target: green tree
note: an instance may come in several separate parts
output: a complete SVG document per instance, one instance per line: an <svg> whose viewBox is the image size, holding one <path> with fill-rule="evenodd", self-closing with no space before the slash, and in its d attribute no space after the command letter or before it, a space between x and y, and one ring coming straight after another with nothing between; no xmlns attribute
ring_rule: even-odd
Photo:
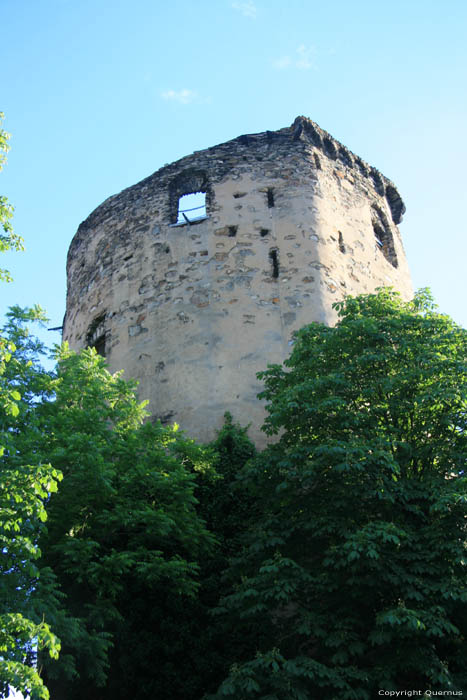
<svg viewBox="0 0 467 700"><path fill-rule="evenodd" d="M45 620L35 622L37 609L34 589L37 585L39 572L36 560L41 556L37 543L46 514L44 503L50 494L56 490L61 474L47 465L12 468L2 463L0 467L0 545L2 552L0 568L0 694L6 698L10 687L35 700L48 700L49 694L36 668L37 650L46 649L52 658L57 659L60 648L60 643Z"/></svg>
<svg viewBox="0 0 467 700"><path fill-rule="evenodd" d="M224 578L231 555L239 550L242 533L247 529L255 511L252 497L243 491L236 478L238 473L245 463L257 451L246 435L246 430L234 424L228 415L225 424L214 443L202 448L192 445L190 455L182 441L179 458L183 458L188 469L196 469L196 486L197 512L215 538L213 546L199 554L198 589L193 597L180 596L170 583L151 589L142 581L135 579L127 587L121 610L125 621L125 647L113 647L110 657L111 670L102 697L111 699L131 697L137 688L138 697L165 700L199 700L204 694L215 690L236 658L247 658L255 647L258 631L211 614L218 604L221 595L232 590L232 580ZM199 470L200 457L210 467Z"/></svg>
<svg viewBox="0 0 467 700"><path fill-rule="evenodd" d="M45 505L51 493L56 491L62 474L48 464L35 461L31 466L16 457L17 438L27 422L25 415L32 402L32 390L37 397L51 379L47 374L39 371L29 356L37 354L38 346L29 335L25 323L42 318L40 309L23 310L16 308L9 312L0 339L0 546L2 553L0 564L0 693L6 696L10 687L35 700L47 700L49 694L36 668L37 651L47 649L50 656L56 660L61 645L45 620L37 594L39 572L38 561L41 553L38 544L47 517Z"/></svg>
<svg viewBox="0 0 467 700"><path fill-rule="evenodd" d="M4 379L17 393L15 422L4 425L11 465L50 460L65 473L59 492L47 501L48 520L40 538L40 579L30 598L31 619L48 621L63 641L59 662L50 663L41 655L45 681L54 699L88 696L103 700L129 697L137 690L139 697L196 700L217 687L235 658L247 658L257 643L258 630L210 615L221 594L232 591L232 578L223 579L230 557L241 548L241 536L257 514L253 494L244 493L236 475L256 452L244 429L234 424L229 416L215 443L203 449L171 429L141 423L145 413L134 397L134 386L107 372L103 359L90 349L78 356L66 351L61 352L58 376L43 371L39 361L44 348L26 329L35 312L14 308L8 316L3 333L16 344L16 351L7 364ZM145 575L140 566L153 555L152 576ZM203 521L216 538L207 533Z"/></svg>
<svg viewBox="0 0 467 700"><path fill-rule="evenodd" d="M277 440L244 470L243 477L257 494L263 514L237 564L243 574L236 591L224 599L224 610L233 617L273 626L268 642L259 646L256 657L234 666L215 698L263 698L365 700L375 697L378 690L433 689L466 690L467 593L465 583L466 499L467 332L434 310L429 294L423 292L405 304L396 293L386 289L372 295L349 298L336 305L340 320L334 329L315 323L297 332L291 359L262 373L269 415L264 429Z"/></svg>
<svg viewBox="0 0 467 700"><path fill-rule="evenodd" d="M23 241L21 237L14 232L11 222L13 214L13 208L5 196L0 195L0 253L12 250L23 250ZM0 173L6 162L6 156L9 150L9 146L8 142L11 135L2 128L4 114L0 111ZM0 280L7 281L11 281L11 277L8 270L0 269Z"/></svg>
<svg viewBox="0 0 467 700"><path fill-rule="evenodd" d="M50 462L64 474L59 491L51 496L47 505L48 521L39 541L42 554L38 592L46 618L61 639L62 649L59 662L51 664L44 655L45 679L53 698L103 698L115 677L120 677L125 687L127 677L138 683L138 668L150 635L158 635L158 629L147 624L146 618L154 620L169 592L181 602L195 596L198 588L198 559L212 548L213 540L196 511L194 464L203 469L203 453L173 429L142 422L147 414L135 398L135 385L107 372L104 359L91 348L75 354L63 348L59 356L57 377L52 384L53 394L35 405L26 429L16 436L16 460L21 463L38 459ZM127 697L121 686L112 697ZM136 621L142 622L142 627L135 628ZM152 657L153 676L157 675Z"/></svg>
<svg viewBox="0 0 467 700"><path fill-rule="evenodd" d="M38 614L36 593L39 570L37 564L40 553L38 542L46 517L45 504L50 494L56 490L62 474L47 464L34 462L32 467L16 461L14 436L18 434L20 423L21 386L25 383L20 379L31 373L29 360L17 353L16 342L19 336L27 338L27 331L20 326L22 321L40 320L42 313L36 308L30 311L15 310L9 314L7 323L0 336L0 597L0 692L4 697L12 687L33 700L47 700L49 694L36 668L37 650L47 649L51 657L57 658L60 647L59 642L44 619ZM23 249L22 240L13 230L11 223L13 209L4 196L0 196L0 252ZM3 116L0 112L0 172L5 164L9 136L1 127ZM11 281L8 270L0 269L0 280Z"/></svg>

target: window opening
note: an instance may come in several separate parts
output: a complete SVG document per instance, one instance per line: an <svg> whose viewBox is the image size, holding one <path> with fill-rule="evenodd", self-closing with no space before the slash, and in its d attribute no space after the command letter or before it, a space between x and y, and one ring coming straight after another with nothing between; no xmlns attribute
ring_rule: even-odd
<svg viewBox="0 0 467 700"><path fill-rule="evenodd" d="M271 261L272 269L272 276L275 280L279 277L279 270L278 251L277 249L273 249L269 251L269 257Z"/></svg>
<svg viewBox="0 0 467 700"><path fill-rule="evenodd" d="M96 317L90 325L86 338L87 346L95 349L97 353L103 357L106 357L106 331L105 326L106 314L104 313L97 317Z"/></svg>
<svg viewBox="0 0 467 700"><path fill-rule="evenodd" d="M177 223L187 223L189 224L207 217L206 212L206 192L198 192L184 195L179 198L178 205L178 210Z"/></svg>
<svg viewBox="0 0 467 700"><path fill-rule="evenodd" d="M268 208L271 208L275 206L274 201L274 191L272 188L268 188L267 191L267 198Z"/></svg>
<svg viewBox="0 0 467 700"><path fill-rule="evenodd" d="M95 340L93 346L97 353L103 357L106 357L105 339L105 335L101 336Z"/></svg>
<svg viewBox="0 0 467 700"><path fill-rule="evenodd" d="M269 234L269 230L264 228L260 230L260 233L261 237L264 237L268 235Z"/></svg>
<svg viewBox="0 0 467 700"><path fill-rule="evenodd" d="M375 242L377 247L382 253L386 259L393 267L398 268L398 263L397 256L394 247L394 243L392 231L388 221L384 213L380 209L373 205L372 210L372 225L375 238Z"/></svg>
<svg viewBox="0 0 467 700"><path fill-rule="evenodd" d="M231 237L235 237L237 233L238 227L239 226L229 226L228 229L228 236Z"/></svg>
<svg viewBox="0 0 467 700"><path fill-rule="evenodd" d="M338 237L339 249L341 253L345 253L346 251L345 245L344 243L343 236L342 232L339 231L338 233Z"/></svg>
<svg viewBox="0 0 467 700"><path fill-rule="evenodd" d="M405 206L398 192L395 187L391 185L386 185L386 198L388 202L393 220L396 225L401 223L403 215L405 211Z"/></svg>
<svg viewBox="0 0 467 700"><path fill-rule="evenodd" d="M378 247L381 249L383 248L383 244L382 240L384 237L384 231L382 227L375 223L373 226L375 236L375 240Z"/></svg>

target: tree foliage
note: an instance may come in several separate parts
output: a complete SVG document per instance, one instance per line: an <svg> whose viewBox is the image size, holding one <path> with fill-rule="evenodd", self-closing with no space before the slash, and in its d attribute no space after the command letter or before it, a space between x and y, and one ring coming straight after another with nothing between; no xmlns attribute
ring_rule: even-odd
<svg viewBox="0 0 467 700"><path fill-rule="evenodd" d="M0 603L0 693L6 697L10 687L35 700L48 700L49 694L35 666L37 650L47 650L52 659L57 657L61 645L45 620L38 616L36 590L39 571L36 560L41 556L38 541L47 517L45 507L49 494L56 490L62 474L49 464L34 462L33 466L15 460L15 438L20 429L21 382L19 378L31 373L32 363L17 352L16 342L21 336L25 348L30 349L27 330L21 325L23 321L39 320L44 317L39 307L28 311L14 310L7 316L7 322L0 335ZM22 240L13 230L11 222L13 210L6 197L0 195L0 252L23 249ZM1 128L4 113L0 113L0 172L6 160L9 134ZM0 269L0 281L11 281L11 276L7 270Z"/></svg>
<svg viewBox="0 0 467 700"><path fill-rule="evenodd" d="M112 650L110 661L111 668L106 686L101 697L110 699L131 697L137 687L140 698L166 698L172 700L199 700L207 692L213 692L225 676L233 660L246 657L255 650L258 633L232 620L212 615L223 592L231 592L231 581L224 578L231 555L241 548L241 536L249 526L254 508L252 498L237 487L237 473L256 451L246 434L246 429L238 427L228 415L225 424L214 442L201 449L192 445L192 454L187 456L184 448L186 467L195 471L196 479L195 495L197 500L197 512L215 538L212 548L198 553L197 591L192 597L180 596L171 584L151 590L144 582L136 579L127 587L124 612L125 645ZM198 469L199 455L209 468Z"/></svg>
<svg viewBox="0 0 467 700"><path fill-rule="evenodd" d="M237 472L256 451L243 429L235 425L229 417L217 440L206 449L198 446L175 430L145 422L145 408L136 401L134 385L107 371L104 360L91 348L77 355L64 349L59 352L58 374L47 373L40 367L41 343L28 333L27 325L39 312L14 309L8 315L3 334L16 346L2 376L13 397L15 417L2 425L9 467L25 475L23 464L31 462L30 475L38 478L46 460L54 464L55 473L64 476L58 492L44 490L48 518L45 524L44 499L40 517L27 521L35 527L34 544L42 553L29 584L29 622L46 637L51 627L62 641L58 663L40 652L41 675L55 700L86 697L104 699L131 696L137 687L140 697L198 698L217 687L234 658L244 658L255 649L258 634L253 629L211 615L223 591L231 592L231 583L222 580L231 555L239 551L242 535L255 512L254 497L237 488ZM26 647L15 634L15 650L26 650L24 670L33 674L36 655L32 637ZM14 685L12 673L8 682Z"/></svg>
<svg viewBox="0 0 467 700"><path fill-rule="evenodd" d="M421 293L405 304L395 292L385 289L374 295L349 298L337 305L340 320L334 329L315 323L297 333L292 354L283 366L272 366L262 374L269 415L264 429L277 440L244 470L243 478L257 495L263 514L237 564L242 574L237 589L223 600L226 614L261 625L266 621L272 625L271 635L254 658L234 666L215 698L333 698L370 700L379 689L400 690L411 688L465 690L467 599L465 583L466 463L466 371L467 332L434 310L429 295Z"/></svg>
<svg viewBox="0 0 467 700"><path fill-rule="evenodd" d="M37 655L34 642L42 633L43 643L54 640L54 654L59 648L57 638L49 636L51 627L61 638L61 650L58 662L39 652L42 677L54 698L126 698L137 688L142 697L198 698L218 685L240 646L251 648L238 631L233 633L231 643L225 641L226 624L212 619L209 611L219 603L221 574L227 566L228 555L246 522L248 509L233 485L237 471L255 451L244 430L229 421L213 447L201 448L174 429L143 422L147 413L135 397L135 385L107 372L104 360L91 348L77 355L64 348L60 351L57 374L44 371L39 362L44 347L28 332L27 324L41 313L14 308L8 315L3 334L15 351L4 365L3 380L13 415L1 423L2 441L7 446L2 473L17 471L24 489L32 488L25 475L39 480L46 459L54 464L53 475L63 476L58 493L52 483L42 489L39 514L27 520L39 562L21 551L21 562L34 577L27 579L29 615L25 626L36 634L21 642L19 619L7 618L16 655L23 653L25 675L33 673L44 694L31 697L49 697L34 667ZM26 610L22 607L3 594L6 610ZM12 667L5 685L18 686ZM18 578L9 577L11 587L18 592ZM206 528L205 521L219 533L215 539ZM26 695L27 683L20 685Z"/></svg>
<svg viewBox="0 0 467 700"><path fill-rule="evenodd" d="M5 196L0 195L0 253L12 250L23 250L23 242L21 237L13 231L11 220L13 215L13 207ZM0 111L0 172L6 162L6 156L9 150L9 142L10 134L2 128L4 114ZM0 269L0 280L7 281L11 281L11 277L8 270Z"/></svg>
<svg viewBox="0 0 467 700"><path fill-rule="evenodd" d="M37 542L47 517L44 504L50 494L56 490L62 474L49 465L13 466L7 452L2 447L0 461L0 545L2 553L0 568L0 692L5 696L10 686L35 700L47 700L49 695L35 667L36 649L47 649L52 658L57 658L60 647L59 641L44 620L37 619L37 601L35 591L39 573L37 561L41 554Z"/></svg>
<svg viewBox="0 0 467 700"><path fill-rule="evenodd" d="M63 481L58 492L49 500L47 529L41 536L41 575L38 586L47 618L62 640L60 664L45 663L47 670L47 683L55 697L103 697L100 687L105 686L111 653L114 663L136 662L134 651L126 642L135 633L131 628L131 606L139 607L143 598L147 616L167 590L180 598L194 596L197 590L198 557L212 547L213 540L196 512L195 476L183 463L203 460L192 443L178 436L176 430L142 422L146 411L136 400L134 385L107 371L104 360L91 348L77 355L65 349L59 355L58 374L52 385L54 396L35 406L35 430L26 432L17 441L19 459L27 455L41 455L63 472ZM136 594L132 600L127 599L130 590Z"/></svg>
<svg viewBox="0 0 467 700"><path fill-rule="evenodd" d="M19 383L12 379L15 366L28 373L28 362L21 362L16 353L15 336L7 333L0 339L0 546L2 553L0 564L0 692L6 695L10 686L33 700L47 700L49 694L35 666L37 649L47 649L50 656L56 660L60 647L60 643L38 611L37 588L39 572L37 561L41 552L37 544L47 518L45 503L61 479L61 473L49 464L39 462L32 465L17 460L15 452L15 436L20 428L20 405L22 398ZM36 314L29 311L26 316L31 320ZM7 326L12 323L12 315Z"/></svg>

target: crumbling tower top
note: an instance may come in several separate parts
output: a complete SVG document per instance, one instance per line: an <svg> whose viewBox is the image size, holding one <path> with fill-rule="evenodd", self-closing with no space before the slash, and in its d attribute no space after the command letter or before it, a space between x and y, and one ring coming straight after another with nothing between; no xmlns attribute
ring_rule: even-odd
<svg viewBox="0 0 467 700"><path fill-rule="evenodd" d="M410 277L398 227L405 208L394 184L307 118L298 116L289 128L246 135L193 154L164 167L141 182L106 200L81 224L71 244L68 259L68 292L64 336L75 349L91 343L106 355L112 370L124 368L126 375L139 378L141 398L148 398L153 414L165 421L176 421L193 435L208 440L221 424L224 411L229 409L239 421L253 423L252 433L258 437L263 410L256 397L259 388L255 374L272 362L281 362L287 356L293 331L311 321L335 322L332 304L344 295L375 291L378 286L391 285L408 298L411 294ZM201 209L184 206L187 196L196 193L202 198Z"/></svg>

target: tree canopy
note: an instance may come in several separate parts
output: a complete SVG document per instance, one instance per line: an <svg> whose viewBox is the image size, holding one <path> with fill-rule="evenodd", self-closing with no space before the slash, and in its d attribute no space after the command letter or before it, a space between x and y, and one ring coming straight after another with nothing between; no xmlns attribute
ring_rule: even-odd
<svg viewBox="0 0 467 700"><path fill-rule="evenodd" d="M14 232L11 221L13 214L13 207L4 195L0 195L0 253L6 252L10 250L23 250L23 241L21 237ZM4 114L0 111L0 173L6 162L6 157L9 150L9 144L10 134L2 128ZM11 281L11 277L8 270L0 269L0 280L7 281Z"/></svg>
<svg viewBox="0 0 467 700"><path fill-rule="evenodd" d="M212 619L210 612L217 606L221 592L232 588L220 583L230 555L241 547L239 536L247 526L253 499L235 488L236 474L255 450L244 429L235 426L229 418L217 441L211 447L200 447L177 430L152 423L135 395L135 384L109 373L101 356L89 348L76 355L65 347L59 350L57 372L45 372L39 363L43 347L26 328L38 312L14 308L8 315L3 334L15 348L1 378L11 394L15 416L1 423L3 443L7 446L0 464L2 476L18 474L18 487L7 496L14 500L37 481L35 507L21 520L21 507L14 508L15 519L28 534L28 548L17 553L21 571L28 571L20 587L11 567L4 581L16 594L16 600L0 590L1 603L8 609L28 611L29 637L20 638L18 623L9 617L11 653L22 657L23 672L35 678L37 689L0 667L5 690L10 684L35 700L48 698L47 686L54 700L88 697L101 700L127 697L137 689L141 697L198 698L218 685L234 657L255 648L256 635L244 637L236 622ZM49 659L44 651L47 643L55 658ZM16 532L13 541L18 548L21 540ZM35 667L39 650L40 677Z"/></svg>
<svg viewBox="0 0 467 700"><path fill-rule="evenodd" d="M50 394L35 405L24 429L15 438L15 464L39 459L49 461L64 475L60 488L47 501L48 527L41 532L39 544L42 553L37 590L46 619L61 639L62 649L59 664L49 664L44 656L47 684L54 697L102 697L100 687L106 683L109 657L117 642L132 634L125 610L139 605L138 600L128 601L129 591L135 589L147 600L163 596L166 588L182 598L196 594L199 554L212 548L213 539L196 512L194 473L183 462L197 463L203 468L201 451L174 430L142 421L146 413L135 397L135 385L107 372L103 358L92 348L76 354L64 349L60 352L57 377L50 380ZM131 651L127 647L123 655L131 658Z"/></svg>
<svg viewBox="0 0 467 700"><path fill-rule="evenodd" d="M32 363L19 360L15 341L20 337L26 339L28 334L25 328L16 327L16 332L11 332L17 309L8 315L6 324L0 335L0 547L2 555L0 561L0 694L7 696L10 686L33 700L47 700L50 696L35 665L38 649L47 649L51 657L57 659L60 646L59 641L37 611L35 593L39 571L36 560L41 556L38 541L46 519L45 501L56 488L62 474L49 464L35 461L32 465L16 462L14 436L18 434L21 394L18 376L31 374ZM11 222L13 210L6 197L0 194L0 252L24 249L21 237L14 233ZM0 172L6 162L9 134L2 129L3 113L0 112ZM36 307L30 311L18 313L18 322L40 320L43 316L40 308ZM8 270L0 269L0 281L12 281Z"/></svg>
<svg viewBox="0 0 467 700"><path fill-rule="evenodd" d="M370 700L379 689L402 690L409 688L466 690L467 680L465 668L467 607L465 572L467 372L467 333L434 309L429 295L423 291L408 303L388 288L373 295L349 298L338 304L339 323L333 328L314 323L297 332L291 357L281 366L270 366L263 374L268 414L264 429L277 440L243 470L242 479L257 494L263 514L237 563L242 575L236 591L224 599L224 612L262 625L265 619L272 624L271 637L254 658L234 666L215 698L331 698Z"/></svg>

